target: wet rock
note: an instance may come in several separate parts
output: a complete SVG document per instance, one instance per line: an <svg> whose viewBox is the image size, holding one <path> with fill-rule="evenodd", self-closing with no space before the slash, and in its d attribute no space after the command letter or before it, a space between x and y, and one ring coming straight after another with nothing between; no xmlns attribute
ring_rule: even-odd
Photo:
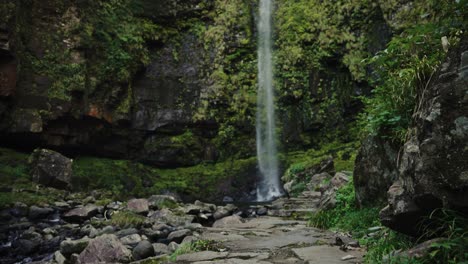
<svg viewBox="0 0 468 264"><path fill-rule="evenodd" d="M0 213L0 219L1 219L0 221L4 223L11 220L12 218L12 214L11 216L10 210L1 210Z"/></svg>
<svg viewBox="0 0 468 264"><path fill-rule="evenodd" d="M69 239L65 240L60 243L60 251L65 257L69 257L73 254L76 253L78 254L82 252L88 245L90 241L89 237L85 237L77 240L73 240Z"/></svg>
<svg viewBox="0 0 468 264"><path fill-rule="evenodd" d="M132 252L123 245L115 235L107 234L96 238L89 242L88 246L79 255L79 261L82 263L98 263L102 262L106 263L129 262L131 258Z"/></svg>
<svg viewBox="0 0 468 264"><path fill-rule="evenodd" d="M72 169L72 160L64 156L57 152L45 149L36 149L33 153L30 158L31 174L33 181L48 187L52 187L60 189L68 189L71 187Z"/></svg>
<svg viewBox="0 0 468 264"><path fill-rule="evenodd" d="M188 229L184 229L176 231L175 231L171 233L168 235L168 239L169 241L173 241L177 243L181 243L183 239L187 236L191 234L191 231Z"/></svg>
<svg viewBox="0 0 468 264"><path fill-rule="evenodd" d="M171 252L166 244L160 243L154 243L153 246L154 252L156 256L167 254L170 254Z"/></svg>
<svg viewBox="0 0 468 264"><path fill-rule="evenodd" d="M25 256L30 255L37 252L39 250L41 243L41 241L36 239L18 239L12 244L12 248L16 250L17 254Z"/></svg>
<svg viewBox="0 0 468 264"><path fill-rule="evenodd" d="M143 241L142 241L134 248L132 253L135 260L139 260L151 257L155 255L155 252L152 244L149 242L145 240Z"/></svg>
<svg viewBox="0 0 468 264"><path fill-rule="evenodd" d="M13 207L10 212L11 214L12 215L16 217L23 217L28 215L28 207L26 204L19 202L15 202Z"/></svg>
<svg viewBox="0 0 468 264"><path fill-rule="evenodd" d="M231 215L233 216L230 216L217 220L213 225L214 228L218 228L231 227L229 226L234 225L241 224L242 223L241 218L242 217L235 215Z"/></svg>
<svg viewBox="0 0 468 264"><path fill-rule="evenodd" d="M129 200L127 204L127 208L128 210L138 214L147 214L149 210L149 205L148 200L144 199L131 199L133 200Z"/></svg>
<svg viewBox="0 0 468 264"><path fill-rule="evenodd" d="M120 242L121 240L122 244L127 245L131 247L135 247L136 245L142 241L142 239L140 235L138 234L134 234L126 236L125 236L120 239Z"/></svg>
<svg viewBox="0 0 468 264"><path fill-rule="evenodd" d="M267 215L268 211L269 210L265 207L260 207L262 208L257 209L256 213L258 216L262 216Z"/></svg>
<svg viewBox="0 0 468 264"><path fill-rule="evenodd" d="M29 212L29 219L34 220L42 219L46 218L54 212L55 211L51 208L46 208L35 206L34 205L30 207Z"/></svg>
<svg viewBox="0 0 468 264"><path fill-rule="evenodd" d="M89 219L94 216L98 213L98 206L91 204L86 205L86 206L73 209L64 214L63 217L66 220L72 222L82 222Z"/></svg>
<svg viewBox="0 0 468 264"><path fill-rule="evenodd" d="M222 201L224 202L222 203L230 203L234 202L234 199L232 197L228 196L224 196Z"/></svg>

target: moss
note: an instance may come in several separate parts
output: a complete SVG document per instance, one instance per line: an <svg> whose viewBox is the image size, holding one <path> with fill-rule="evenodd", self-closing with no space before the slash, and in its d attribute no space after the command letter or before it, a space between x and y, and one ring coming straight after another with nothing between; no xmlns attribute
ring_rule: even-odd
<svg viewBox="0 0 468 264"><path fill-rule="evenodd" d="M73 185L79 190L89 190L105 188L113 192L114 196L137 196L144 197L149 195L166 191L175 191L195 199L211 199L215 197L222 196L223 191L229 191L229 189L241 188L245 186L242 182L251 180L248 176L251 171L255 170L256 162L256 158L229 161L212 164L202 164L190 167L173 169L158 169L139 163L130 161L105 159L92 157L79 157L74 160L73 167L74 172ZM227 181L235 181L237 185L227 187L227 190L221 190L217 188Z"/></svg>

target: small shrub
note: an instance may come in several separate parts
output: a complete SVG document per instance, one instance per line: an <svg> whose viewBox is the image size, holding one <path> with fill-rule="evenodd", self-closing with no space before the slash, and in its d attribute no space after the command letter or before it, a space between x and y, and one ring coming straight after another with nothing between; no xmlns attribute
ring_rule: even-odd
<svg viewBox="0 0 468 264"><path fill-rule="evenodd" d="M110 222L112 225L118 226L123 228L127 227L138 226L144 223L145 219L145 217L128 211L121 211L114 214L113 214L111 219Z"/></svg>

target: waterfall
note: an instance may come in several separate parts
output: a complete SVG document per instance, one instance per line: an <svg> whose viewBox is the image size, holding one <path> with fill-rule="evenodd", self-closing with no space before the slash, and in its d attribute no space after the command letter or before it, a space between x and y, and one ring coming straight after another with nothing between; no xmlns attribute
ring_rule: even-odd
<svg viewBox="0 0 468 264"><path fill-rule="evenodd" d="M256 128L256 135L257 155L261 180L257 185L257 201L267 201L279 196L282 194L280 183L280 178L278 166L277 148L276 143L274 94L273 77L272 46L272 13L273 7L272 0L260 0L260 16L258 22L258 86L257 105Z"/></svg>

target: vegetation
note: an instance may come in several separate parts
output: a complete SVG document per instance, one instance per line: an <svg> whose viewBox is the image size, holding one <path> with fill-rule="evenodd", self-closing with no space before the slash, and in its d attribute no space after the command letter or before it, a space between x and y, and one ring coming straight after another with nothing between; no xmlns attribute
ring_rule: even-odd
<svg viewBox="0 0 468 264"><path fill-rule="evenodd" d="M143 224L146 218L143 216L133 213L129 211L121 211L114 213L111 218L110 223L111 224L115 226L118 226L122 228L127 228L135 226L139 226Z"/></svg>
<svg viewBox="0 0 468 264"><path fill-rule="evenodd" d="M218 194L217 185L226 180L232 180L239 181L244 179L249 180L244 178L256 165L256 159L252 158L243 160L235 160L212 164L202 164L191 167L171 169L158 169L138 163L125 160L115 160L87 157L76 158L73 165L74 173L74 184L78 190L88 190L105 188L111 186L114 195L119 196L149 196L150 194L159 193L166 191L173 191L194 198L206 198Z"/></svg>
<svg viewBox="0 0 468 264"><path fill-rule="evenodd" d="M222 245L218 242L211 240L196 240L198 241L187 243L182 243L177 249L170 257L169 259L172 261L176 261L178 255L179 256L185 254L202 251L219 251L219 250Z"/></svg>

